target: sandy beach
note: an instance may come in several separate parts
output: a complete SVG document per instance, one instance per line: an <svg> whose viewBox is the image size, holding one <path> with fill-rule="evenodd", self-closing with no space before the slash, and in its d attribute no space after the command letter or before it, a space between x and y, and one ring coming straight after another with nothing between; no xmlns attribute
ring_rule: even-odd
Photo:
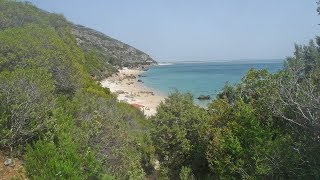
<svg viewBox="0 0 320 180"><path fill-rule="evenodd" d="M162 100L164 102L165 96L158 93L143 85L143 82L138 82L139 78L138 76L144 72L141 70L124 68L117 73L110 77L102 81L101 82L102 86L109 88L111 92L116 93L119 101L126 102L140 109L146 116L150 116L155 115L157 106L159 105Z"/></svg>

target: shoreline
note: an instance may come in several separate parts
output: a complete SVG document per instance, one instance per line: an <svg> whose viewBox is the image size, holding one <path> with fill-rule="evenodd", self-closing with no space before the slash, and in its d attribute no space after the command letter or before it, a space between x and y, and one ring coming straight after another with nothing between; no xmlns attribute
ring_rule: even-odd
<svg viewBox="0 0 320 180"><path fill-rule="evenodd" d="M101 81L100 82L103 87L109 88L111 92L116 94L118 101L127 103L141 110L145 115L149 117L155 115L157 107L161 102L164 102L164 98L168 97L151 88L144 86L143 82L138 82L139 78L138 76L144 72L144 70L123 68L117 73Z"/></svg>

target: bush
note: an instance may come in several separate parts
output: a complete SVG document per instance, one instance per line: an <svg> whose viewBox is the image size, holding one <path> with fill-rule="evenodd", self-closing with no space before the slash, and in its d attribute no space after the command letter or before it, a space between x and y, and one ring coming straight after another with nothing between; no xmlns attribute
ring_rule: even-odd
<svg viewBox="0 0 320 180"><path fill-rule="evenodd" d="M87 134L82 132L83 129L74 125L74 122L71 116L65 114L62 110L58 110L54 115L50 130L41 140L37 141L32 145L28 145L25 157L26 168L29 177L35 179L97 179L103 175L101 171L101 163L97 159L93 150L86 145L87 138Z"/></svg>
<svg viewBox="0 0 320 180"><path fill-rule="evenodd" d="M53 94L55 86L50 74L44 68L32 69L20 69L20 68L13 71L4 71L0 73L0 138L0 146L11 147L11 148L17 145L25 144L40 134L46 127L47 120L55 103L54 102L55 98Z"/></svg>
<svg viewBox="0 0 320 180"><path fill-rule="evenodd" d="M201 176L206 175L208 167L205 158L205 154L206 144L202 137L204 128L208 122L208 117L205 110L193 104L193 99L191 94L181 94L177 92L170 95L168 99L158 107L156 116L151 119L152 125L151 135L156 149L156 153L158 156L161 163L161 167L166 168L169 170L168 174L171 178L179 176L180 169L184 166L190 166L195 174Z"/></svg>
<svg viewBox="0 0 320 180"><path fill-rule="evenodd" d="M195 178L192 172L192 169L188 167L182 167L181 171L180 172L179 176L181 180L195 180Z"/></svg>

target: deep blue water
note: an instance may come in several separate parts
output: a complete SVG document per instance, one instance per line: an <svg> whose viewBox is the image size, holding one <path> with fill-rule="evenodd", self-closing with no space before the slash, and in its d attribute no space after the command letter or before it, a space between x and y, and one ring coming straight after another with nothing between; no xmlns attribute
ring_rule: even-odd
<svg viewBox="0 0 320 180"><path fill-rule="evenodd" d="M147 76L141 78L145 84L145 85L166 95L177 90L181 92L189 92L193 94L197 104L204 106L211 101L200 101L195 98L201 95L209 95L214 98L218 92L219 92L226 82L233 84L238 83L250 68L261 69L265 68L271 72L275 72L283 67L283 60L274 60L273 61L265 62L261 61L257 62L217 62L195 63L178 63L167 65L161 65L152 67L147 71L143 75Z"/></svg>

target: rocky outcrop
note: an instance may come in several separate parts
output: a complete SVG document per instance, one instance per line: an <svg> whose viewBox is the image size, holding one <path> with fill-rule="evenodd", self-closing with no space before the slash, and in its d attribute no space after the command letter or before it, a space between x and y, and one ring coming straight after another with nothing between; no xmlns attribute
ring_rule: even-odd
<svg viewBox="0 0 320 180"><path fill-rule="evenodd" d="M143 67L156 64L158 63L150 57L150 56L143 52L131 46L110 37L102 33L92 29L80 25L76 25L72 24L72 32L76 37L77 43L83 50L88 51L94 51L109 61L109 63L116 67Z"/></svg>
<svg viewBox="0 0 320 180"><path fill-rule="evenodd" d="M201 95L196 99L203 100L210 100L211 97L208 95Z"/></svg>

